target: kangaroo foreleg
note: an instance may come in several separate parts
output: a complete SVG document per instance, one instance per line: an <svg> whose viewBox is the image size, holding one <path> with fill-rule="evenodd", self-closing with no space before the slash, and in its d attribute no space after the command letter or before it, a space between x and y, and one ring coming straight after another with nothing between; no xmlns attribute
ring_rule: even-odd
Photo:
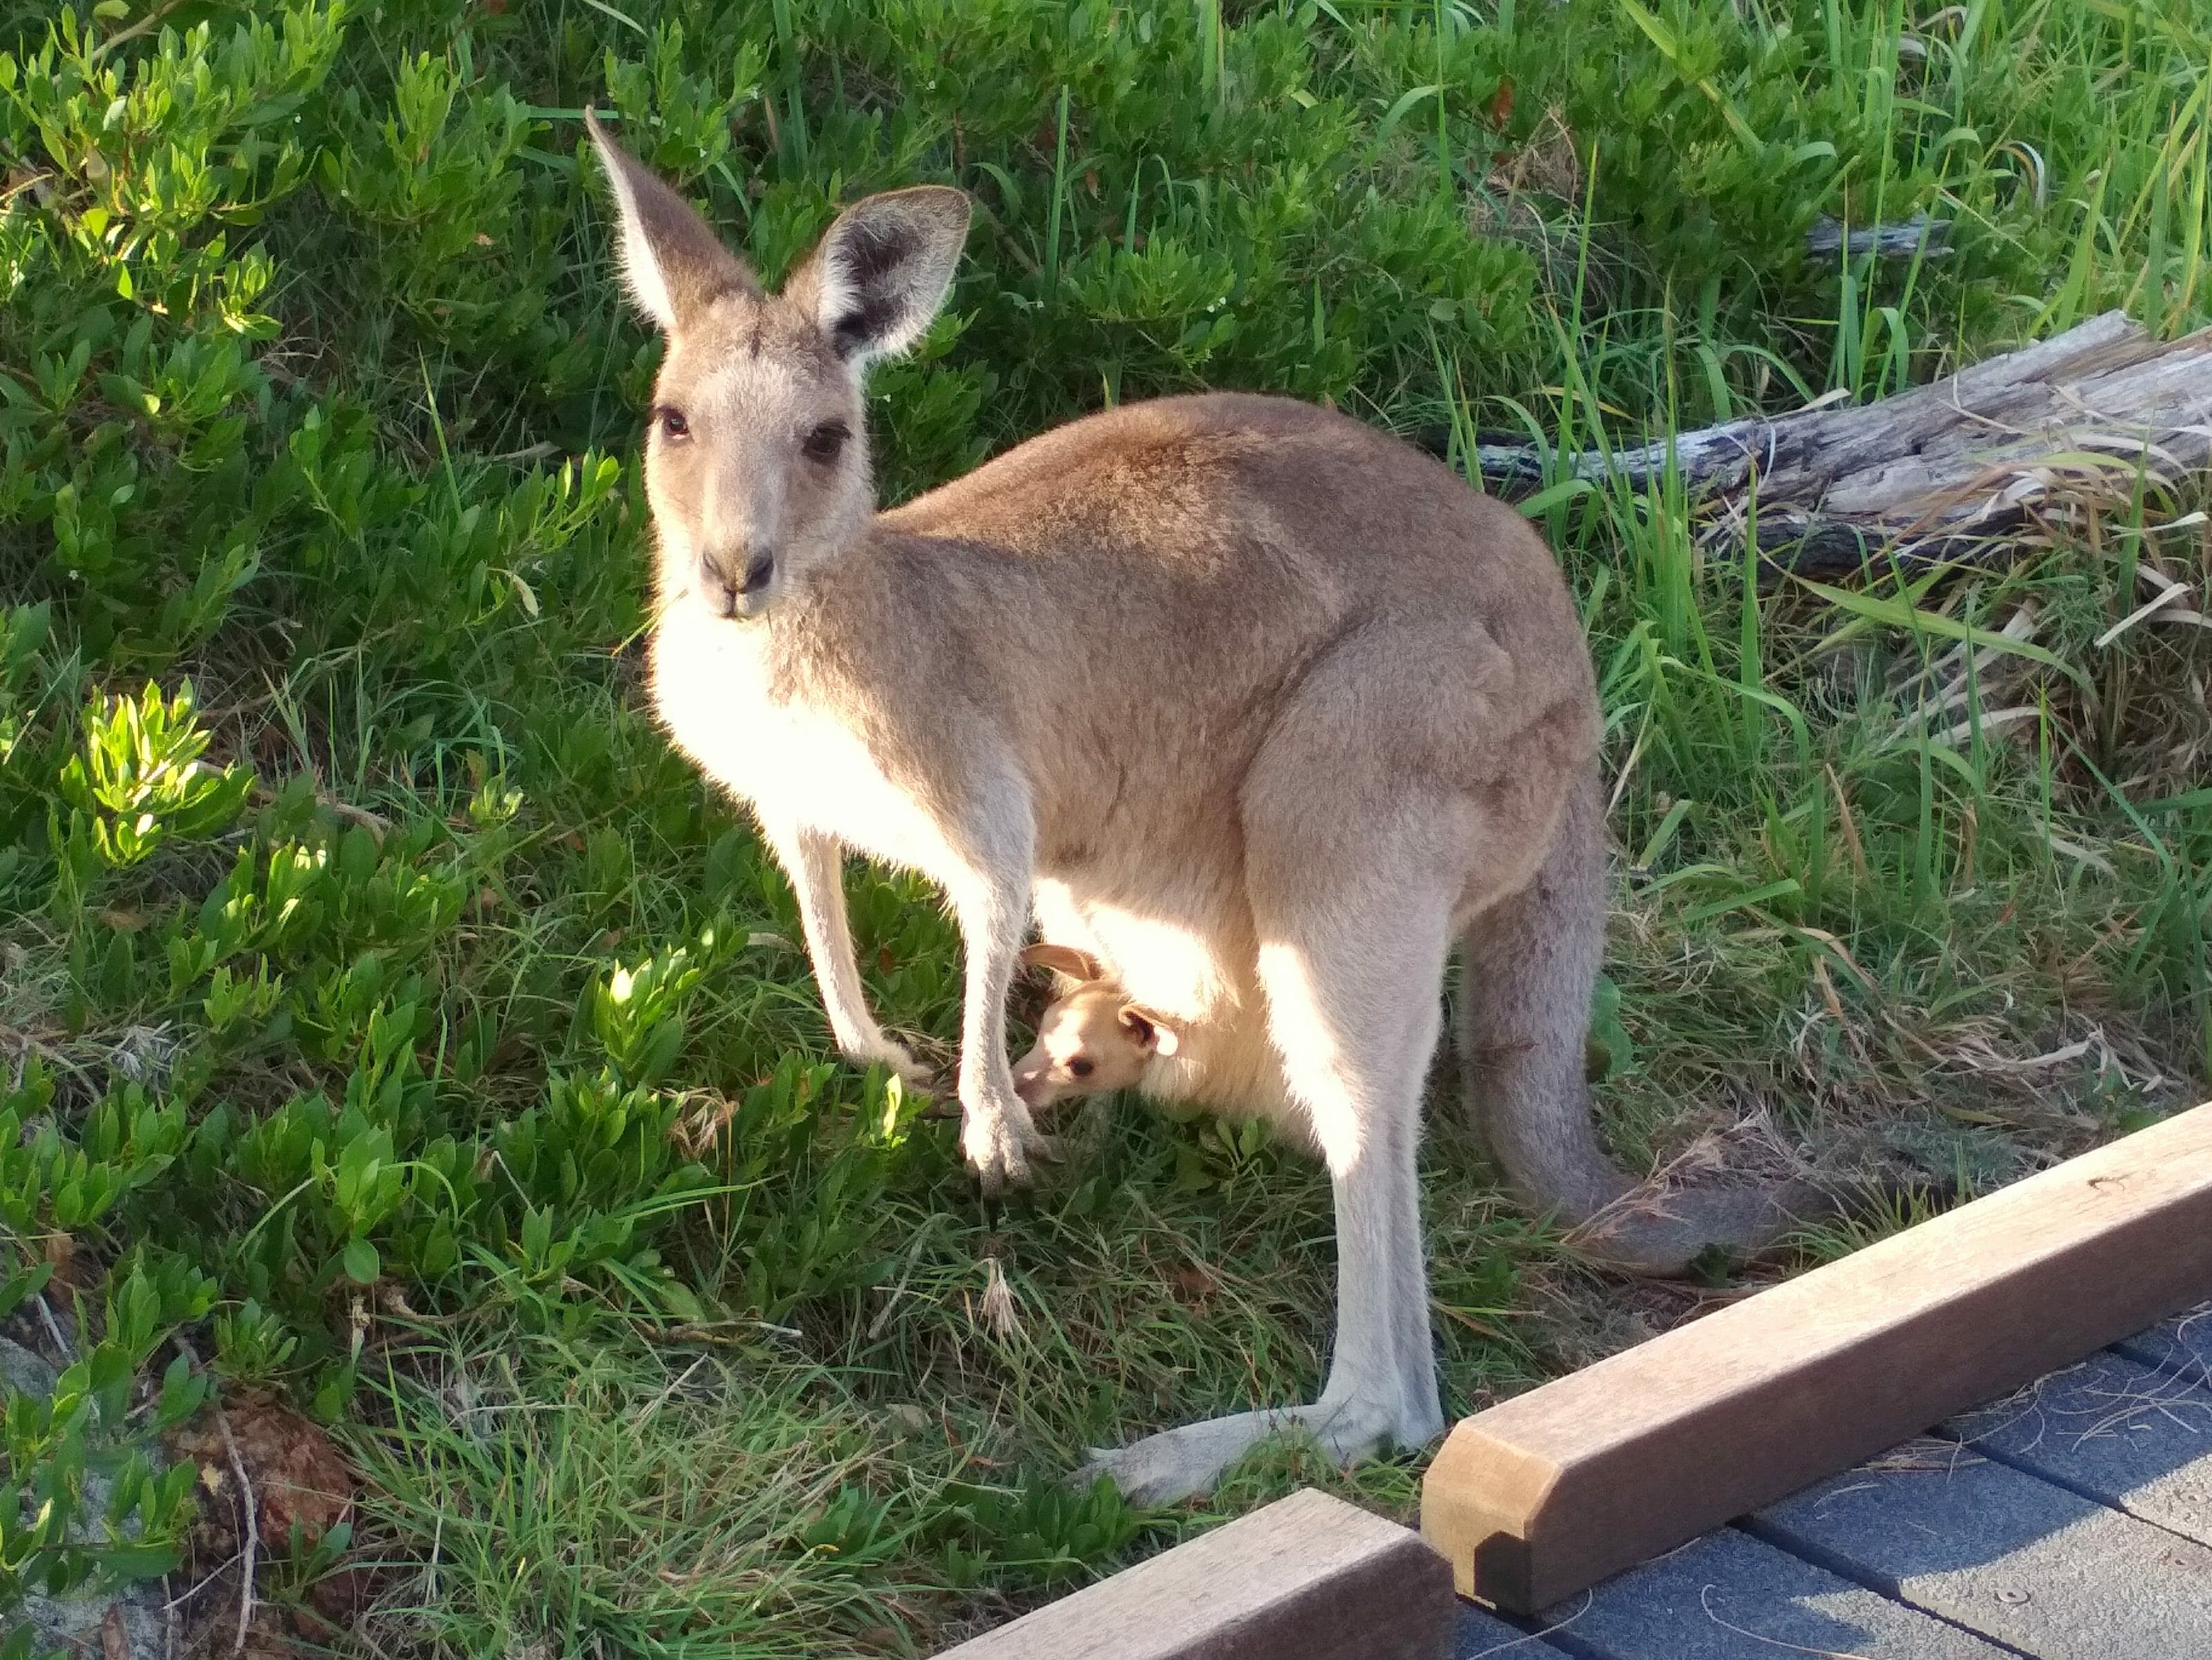
<svg viewBox="0 0 2212 1660"><path fill-rule="evenodd" d="M816 830L793 828L767 833L771 847L793 885L811 960L835 1039L841 1052L855 1065L884 1064L911 1086L925 1087L930 1075L906 1047L884 1033L867 1005L854 948L842 881L843 848L835 838Z"/></svg>
<svg viewBox="0 0 2212 1660"><path fill-rule="evenodd" d="M958 1094L963 1108L962 1149L988 1193L1029 1180L1032 1156L1056 1156L1056 1144L1036 1129L1028 1106L1016 1093L1006 1045L1006 1001L1030 919L1034 869L1034 829L1024 791L1006 784L980 797L984 804L952 840L964 868L949 874L945 882L963 940L965 970Z"/></svg>

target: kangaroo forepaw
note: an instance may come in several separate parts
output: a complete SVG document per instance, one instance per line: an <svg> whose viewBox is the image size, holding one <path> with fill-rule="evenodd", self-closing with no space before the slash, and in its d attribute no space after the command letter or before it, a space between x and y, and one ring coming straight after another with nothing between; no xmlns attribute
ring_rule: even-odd
<svg viewBox="0 0 2212 1660"><path fill-rule="evenodd" d="M1011 1185L1025 1185L1033 1178L1035 1160L1056 1160L1064 1155L1061 1142L1038 1130L1026 1106L1014 1097L1008 1103L988 1100L964 1103L961 1146L967 1162L977 1174L985 1195L994 1197Z"/></svg>
<svg viewBox="0 0 2212 1660"><path fill-rule="evenodd" d="M879 1036L874 1039L860 1041L842 1051L849 1063L862 1069L880 1064L898 1076L909 1092L927 1095L931 1094L935 1076L931 1069L916 1058L906 1046L890 1038Z"/></svg>

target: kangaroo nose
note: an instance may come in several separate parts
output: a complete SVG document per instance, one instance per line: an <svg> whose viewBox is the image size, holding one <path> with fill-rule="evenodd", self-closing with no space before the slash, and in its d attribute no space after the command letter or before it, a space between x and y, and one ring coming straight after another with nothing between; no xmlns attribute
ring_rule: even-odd
<svg viewBox="0 0 2212 1660"><path fill-rule="evenodd" d="M773 575L775 560L772 552L756 551L744 554L741 575L732 574L739 568L736 560L706 555L701 559L701 576L704 588L723 618L750 614L757 607L750 603L762 594Z"/></svg>
<svg viewBox="0 0 2212 1660"><path fill-rule="evenodd" d="M775 562L773 553L756 550L748 558L741 578L730 600L734 615L748 618L758 615L767 604L766 591L773 575Z"/></svg>

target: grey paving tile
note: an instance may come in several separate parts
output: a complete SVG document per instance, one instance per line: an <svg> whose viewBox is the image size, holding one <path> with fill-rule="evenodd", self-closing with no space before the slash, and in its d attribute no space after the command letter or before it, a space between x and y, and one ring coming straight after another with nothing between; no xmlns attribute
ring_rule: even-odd
<svg viewBox="0 0 2212 1660"><path fill-rule="evenodd" d="M1544 1612L1540 1624L1555 1629L1555 1640L1575 1654L1605 1660L1783 1660L1796 1651L1885 1660L2002 1660L2001 1649L1733 1529L1723 1529L1652 1562L1613 1577L1584 1597L1570 1599Z"/></svg>
<svg viewBox="0 0 2212 1660"><path fill-rule="evenodd" d="M2039 1380L2003 1401L1954 1420L1944 1427L1970 1446L2205 1545L2212 1545L2212 1388L2182 1373L2160 1372L2109 1352Z"/></svg>
<svg viewBox="0 0 2212 1660"><path fill-rule="evenodd" d="M1479 1606L1461 1602L1451 1660L1565 1660L1562 1651L1539 1637L1529 1635Z"/></svg>
<svg viewBox="0 0 2212 1660"><path fill-rule="evenodd" d="M1939 1615L2044 1660L2203 1660L2212 1652L2212 1551L1954 1444L1917 1442L1759 1512L1749 1524L1763 1536Z"/></svg>
<svg viewBox="0 0 2212 1660"><path fill-rule="evenodd" d="M2113 1349L2137 1363L2180 1373L2201 1383L2212 1378L2212 1303L2209 1303L2113 1345Z"/></svg>

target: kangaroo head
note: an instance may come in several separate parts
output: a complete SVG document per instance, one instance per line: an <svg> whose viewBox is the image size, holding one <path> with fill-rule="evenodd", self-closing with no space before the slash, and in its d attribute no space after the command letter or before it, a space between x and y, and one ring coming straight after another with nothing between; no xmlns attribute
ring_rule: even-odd
<svg viewBox="0 0 2212 1660"><path fill-rule="evenodd" d="M927 186L870 196L844 211L776 294L766 294L753 274L673 189L611 141L588 110L585 120L611 183L620 222L621 266L632 296L666 338L646 445L645 479L659 542L657 579L661 606L702 605L720 618L756 619L770 610L810 569L851 542L876 507L865 428L861 379L869 362L904 349L922 334L944 301L968 229L970 204L958 190Z"/></svg>
<svg viewBox="0 0 2212 1660"><path fill-rule="evenodd" d="M1037 945L1021 954L1024 965L1050 967L1060 994L1039 1018L1036 1044L1013 1068L1016 1092L1033 1108L1042 1108L1064 1097L1109 1093L1136 1086L1154 1055L1173 1055L1179 1047L1176 1033L1156 1014L1136 1004L1089 954L1053 945Z"/></svg>

